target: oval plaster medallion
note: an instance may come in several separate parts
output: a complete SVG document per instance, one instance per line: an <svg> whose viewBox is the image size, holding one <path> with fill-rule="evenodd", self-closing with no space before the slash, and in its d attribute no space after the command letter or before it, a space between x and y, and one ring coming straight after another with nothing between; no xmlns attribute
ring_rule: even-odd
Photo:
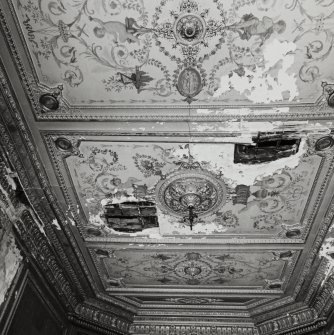
<svg viewBox="0 0 334 335"><path fill-rule="evenodd" d="M331 148L334 144L334 140L333 138L329 136L325 136L317 140L317 141L315 145L315 149L318 151L322 151Z"/></svg>
<svg viewBox="0 0 334 335"><path fill-rule="evenodd" d="M43 110L43 111L47 112L56 111L59 107L59 102L57 98L57 97L50 93L44 93L46 94L42 94L39 99L39 102Z"/></svg>
<svg viewBox="0 0 334 335"><path fill-rule="evenodd" d="M71 141L66 138L62 137L60 137L55 140L55 144L58 149L62 151L71 151L73 149L73 145L72 145Z"/></svg>
<svg viewBox="0 0 334 335"><path fill-rule="evenodd" d="M191 101L193 97L200 93L202 89L202 82L201 77L199 73L196 69L189 67L188 67L181 72L178 79L177 88L179 92L181 95L186 97Z"/></svg>

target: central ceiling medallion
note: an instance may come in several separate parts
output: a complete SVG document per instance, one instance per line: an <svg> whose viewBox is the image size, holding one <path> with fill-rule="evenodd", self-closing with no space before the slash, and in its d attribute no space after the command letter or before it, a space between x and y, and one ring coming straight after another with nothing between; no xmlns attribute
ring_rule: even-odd
<svg viewBox="0 0 334 335"><path fill-rule="evenodd" d="M184 13L177 18L174 24L173 28L176 39L178 43L185 45L195 45L199 43L204 42L204 38L206 30L205 23L204 19L200 15L192 13Z"/></svg>
<svg viewBox="0 0 334 335"><path fill-rule="evenodd" d="M174 273L181 278L186 279L187 283L191 285L195 285L199 284L201 279L208 277L212 271L212 267L209 263L202 260L199 253L194 252L186 254L185 259L175 264L174 269Z"/></svg>
<svg viewBox="0 0 334 335"><path fill-rule="evenodd" d="M221 206L225 203L227 195L227 190L224 182L220 179L210 172L202 169L199 163L187 164L182 165L179 170L173 172L160 181L156 188L156 193L157 205L165 212L178 217L184 217L189 214L189 220L199 217L204 217L214 213Z"/></svg>

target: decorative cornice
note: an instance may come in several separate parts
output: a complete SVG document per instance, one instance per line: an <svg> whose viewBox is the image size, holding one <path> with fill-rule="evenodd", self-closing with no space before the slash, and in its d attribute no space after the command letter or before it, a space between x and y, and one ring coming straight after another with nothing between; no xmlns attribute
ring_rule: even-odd
<svg viewBox="0 0 334 335"><path fill-rule="evenodd" d="M189 335L193 334L202 335L227 335L231 334L236 335L258 335L259 333L255 327L247 324L243 325L239 323L240 324L236 326L230 325L232 326L195 326L186 324L182 325L163 324L161 325L135 324L130 327L130 333L136 335L148 334L151 335Z"/></svg>
<svg viewBox="0 0 334 335"><path fill-rule="evenodd" d="M50 284L55 288L59 296L65 304L66 307L74 310L79 302L78 298L71 284L68 280L65 272L57 259L54 255L54 253L45 235L41 233L40 229L37 226L34 219L29 211L25 209L21 216L21 220L18 220L15 225L21 238L29 249L30 254L41 268L44 274L48 279Z"/></svg>
<svg viewBox="0 0 334 335"><path fill-rule="evenodd" d="M312 301L311 300L310 306L315 309L315 310L319 316L326 316L326 315L332 307L334 303L333 291L334 289L334 275L330 275L318 291L317 294Z"/></svg>
<svg viewBox="0 0 334 335"><path fill-rule="evenodd" d="M291 329L300 327L306 325L312 324L317 318L317 314L314 310L310 309L306 309L298 312L291 313L291 314L287 313L287 314L281 317L263 323L258 325L259 335L274 334L281 334Z"/></svg>
<svg viewBox="0 0 334 335"><path fill-rule="evenodd" d="M273 333L273 335L307 335L305 334L314 335L329 335L326 333L315 333L313 332L319 330L324 329L322 328L326 326L326 320L322 319L319 319L307 324L292 330L285 330L282 332L277 333Z"/></svg>
<svg viewBox="0 0 334 335"><path fill-rule="evenodd" d="M65 224L66 218L58 206L56 199L51 192L49 183L42 165L40 161L34 145L31 140L31 135L27 129L25 124L21 117L20 112L17 108L17 103L10 90L10 86L0 61L0 90L3 95L0 94L0 101L5 108L2 112L2 117L6 118L6 125L20 132L20 136L16 136L13 140L9 135L5 126L0 121L0 132L2 135L0 140L7 152L17 172L20 181L36 214L43 224L43 228L54 249L52 251L58 255L61 260L62 265L71 279L71 281L77 289L81 297L86 297L87 287L83 288L81 281L88 279L93 288L96 284L90 276L87 266L80 251L77 247L77 243L71 232L70 228ZM66 237L71 243L77 255L73 256L70 262L62 247L59 240L52 227L51 223L55 218L55 215L58 220ZM26 160L31 166L23 166L22 159ZM83 269L85 273L85 279L81 278L80 274ZM27 150L27 157L22 157L22 151ZM20 158L15 146L20 146ZM78 264L76 257L80 260L80 265ZM21 136L25 142L21 142ZM36 179L38 183L38 188L36 185ZM11 119L15 117L15 122ZM35 182L32 186L32 181ZM14 140L16 141L14 146Z"/></svg>
<svg viewBox="0 0 334 335"><path fill-rule="evenodd" d="M7 100L7 107L12 109L22 135L31 154L29 158L34 163L33 167L23 166L22 160L27 158L22 156L22 149L19 157L15 146L4 125L0 122L0 133L2 134L0 141L6 150L15 169L31 205L43 223L43 227L49 238L56 250L72 279L83 296L85 295L77 276L77 271L74 270L65 253L59 241L52 228L48 223L54 219L54 211L61 217L63 216L61 212L57 207L55 198L49 190L49 184L47 179L42 171L42 166L37 157L35 148L30 139L30 135L26 131L25 126L16 108L16 103L9 90L6 80L0 68L0 87L6 95L6 101L0 93L0 99L5 105ZM18 135L14 140L20 142L20 146L24 145ZM36 179L39 187L36 186ZM1 114L5 116L5 111Z"/></svg>
<svg viewBox="0 0 334 335"><path fill-rule="evenodd" d="M101 310L87 304L78 304L75 310L76 314L81 320L85 320L87 322L92 322L100 326L116 331L117 333L126 334L128 333L130 327L130 323L116 315L101 311ZM73 313L71 317L74 317Z"/></svg>
<svg viewBox="0 0 334 335"><path fill-rule="evenodd" d="M117 335L122 334L122 333L104 328L103 328L95 321L88 320L79 316L75 314L69 314L68 316L68 320L73 324L77 325L84 328L84 329L94 331L102 335ZM86 335L86 333L81 333L79 332L78 334Z"/></svg>

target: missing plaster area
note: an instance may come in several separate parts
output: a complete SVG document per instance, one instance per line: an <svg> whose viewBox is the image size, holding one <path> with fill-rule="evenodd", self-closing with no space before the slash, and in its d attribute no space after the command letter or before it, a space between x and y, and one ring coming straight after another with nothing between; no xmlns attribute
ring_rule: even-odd
<svg viewBox="0 0 334 335"><path fill-rule="evenodd" d="M267 162L275 161L279 159L289 157L296 154L298 152L301 140L302 139L298 137L293 133L278 132L272 133L263 133L259 132L257 136L252 138L254 144L235 144L234 159L234 163L249 164L257 164Z"/></svg>
<svg viewBox="0 0 334 335"><path fill-rule="evenodd" d="M158 220L156 207L153 202L145 201L140 201L136 202L135 201L131 202L125 202L117 204L106 204L104 207L104 212L103 217L105 218L107 226L118 232L131 233L140 232L145 229L158 227Z"/></svg>

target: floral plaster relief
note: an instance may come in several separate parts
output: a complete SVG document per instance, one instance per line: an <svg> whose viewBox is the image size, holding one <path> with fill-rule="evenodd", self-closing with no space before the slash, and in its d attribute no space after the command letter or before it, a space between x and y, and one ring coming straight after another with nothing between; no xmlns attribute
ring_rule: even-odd
<svg viewBox="0 0 334 335"><path fill-rule="evenodd" d="M77 223L90 236L107 236L119 234L112 229L101 216L105 205L135 201L148 201L153 203L157 201L155 190L160 180L180 169L181 165L191 160L199 163L200 167L225 184L224 201L216 211L207 217L199 219L192 232L182 219L164 211L165 209L157 208L159 227L132 235L139 236L151 234L157 237L178 234L203 234L220 233L235 236L254 234L267 238L285 237L286 231L290 229L295 230L288 238L300 238L302 233L306 228L306 219L301 220L307 199L322 159L318 156L303 156L307 149L306 139L303 139L296 154L271 162L252 165L233 163L234 145L230 143L157 143L98 142L82 141L80 147L81 156L72 156L65 159L81 205L77 212L86 216L87 224Z"/></svg>
<svg viewBox="0 0 334 335"><path fill-rule="evenodd" d="M330 63L333 44L333 21L334 3L322 1L294 0L270 1L259 0L238 2L233 0L220 1L180 0L114 0L110 1L78 0L54 1L6 0L11 3L18 19L18 26L26 43L36 81L51 87L63 82L64 86L63 96L73 105L108 105L116 106L130 104L199 104L208 103L220 105L289 102L315 102L322 93L321 81L334 79L333 68Z"/></svg>

